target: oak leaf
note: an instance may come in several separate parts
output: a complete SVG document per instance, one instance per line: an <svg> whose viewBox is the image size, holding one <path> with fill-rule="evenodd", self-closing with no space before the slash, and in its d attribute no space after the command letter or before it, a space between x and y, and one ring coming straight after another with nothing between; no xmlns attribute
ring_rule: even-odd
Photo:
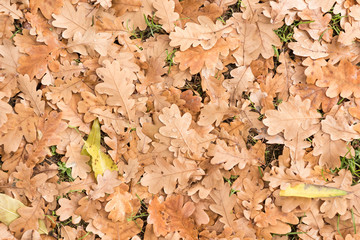
<svg viewBox="0 0 360 240"><path fill-rule="evenodd" d="M143 221L139 218L133 221L124 221L118 222L120 221L114 222L106 218L101 217L97 217L93 220L92 225L93 223L94 227L101 231L103 234L102 239L106 240L119 239L129 239L138 234L141 230L143 223Z"/></svg>
<svg viewBox="0 0 360 240"><path fill-rule="evenodd" d="M175 12L174 13L175 6L175 2L172 0L156 0L153 2L153 6L156 10L155 15L160 19L159 23L162 24L162 28L167 32L169 32L173 31L175 27L175 23L179 18L179 14Z"/></svg>
<svg viewBox="0 0 360 240"><path fill-rule="evenodd" d="M45 103L42 99L42 92L41 90L37 90L37 87L38 83L34 80L30 80L28 75L19 75L18 80L18 86L20 90L24 94L25 98L26 99L30 101L30 104L33 108L35 112L38 116L42 116L44 112L45 108Z"/></svg>
<svg viewBox="0 0 360 240"><path fill-rule="evenodd" d="M46 226L44 226L44 222L38 221L45 218L44 212L42 208L43 202L40 200L38 200L33 202L31 207L24 206L18 209L17 212L20 216L20 217L14 220L9 226L10 230L11 230L17 233L16 235L18 236L22 234L28 230L36 230L40 229L43 233L47 233L48 232L46 228Z"/></svg>
<svg viewBox="0 0 360 240"><path fill-rule="evenodd" d="M115 192L111 194L107 197L107 201L108 201L104 208L106 212L109 212L108 218L114 221L125 221L127 217L132 216L136 214L140 206L140 203L137 198L133 198L133 196L128 192L129 188L127 185L122 183L122 184L118 186L115 188Z"/></svg>
<svg viewBox="0 0 360 240"><path fill-rule="evenodd" d="M337 0L306 0L310 9L314 9L321 8L322 12L324 13L329 11L333 6L336 1Z"/></svg>
<svg viewBox="0 0 360 240"><path fill-rule="evenodd" d="M225 101L219 101L219 103L209 103L202 108L198 123L201 126L208 126L214 123L215 121L215 126L219 126L223 119L234 117L238 112L237 108L233 107L229 107L227 102Z"/></svg>
<svg viewBox="0 0 360 240"><path fill-rule="evenodd" d="M46 182L48 178L46 174L45 173L41 173L34 176L33 174L33 170L32 168L28 168L25 163L20 163L16 168L16 172L13 173L13 176L18 180L16 183L16 187L23 190L24 193L30 201L34 201L39 198L40 194L37 189L42 186Z"/></svg>
<svg viewBox="0 0 360 240"><path fill-rule="evenodd" d="M293 85L290 89L291 94L295 95L299 95L302 99L302 100L309 99L311 100L311 108L313 109L317 109L321 108L325 113L330 111L333 106L337 104L338 100L338 97L332 98L327 97L326 94L326 89L317 87L316 85L312 84L296 84L298 85Z"/></svg>
<svg viewBox="0 0 360 240"><path fill-rule="evenodd" d="M78 127L80 131L85 132L83 133L89 134L90 130L89 124L86 124L83 120L83 115L77 112L77 104L79 100L79 98L74 95L73 95L69 104L70 105L65 104L62 100L57 103L58 108L62 111L62 119L68 120L70 122L67 124L73 127Z"/></svg>
<svg viewBox="0 0 360 240"><path fill-rule="evenodd" d="M299 11L299 12L303 11L306 7L306 2L305 4L304 0L289 1L283 0L281 0L277 2L273 1L270 2L271 10L271 19L274 23L281 22L285 17L285 21L286 25L290 25L294 21L296 13Z"/></svg>
<svg viewBox="0 0 360 240"><path fill-rule="evenodd" d="M99 200L94 200L89 197L89 196L85 196L78 201L78 206L75 211L74 214L80 216L82 220L87 221L94 218L94 217L98 216L99 212L99 211L101 208L101 202L100 204Z"/></svg>
<svg viewBox="0 0 360 240"><path fill-rule="evenodd" d="M34 166L38 163L43 161L44 157L51 154L49 147L60 143L61 139L58 135L67 128L67 124L61 120L61 113L55 112L57 111L53 111L48 114L43 114L45 115L41 118L37 124L37 128L38 138L32 145L27 145L26 150L29 155L25 158L28 166Z"/></svg>
<svg viewBox="0 0 360 240"><path fill-rule="evenodd" d="M15 90L17 86L17 76L18 74L17 69L18 65L19 67L18 60L21 55L18 48L14 46L12 42L7 39L4 39L1 46L0 44L0 72L4 77L0 82L0 92L2 92L4 97L11 97Z"/></svg>
<svg viewBox="0 0 360 240"><path fill-rule="evenodd" d="M120 62L115 60L111 63L110 61L106 60L104 63L105 67L96 69L96 72L104 82L96 85L95 90L100 93L110 95L106 102L111 106L116 106L120 107L118 112L120 113L131 121L132 121L134 113L133 108L135 104L135 100L131 98L131 96L135 90L135 86L132 81L124 71L120 69Z"/></svg>
<svg viewBox="0 0 360 240"><path fill-rule="evenodd" d="M320 206L320 211L323 212L326 217L333 218L337 213L341 215L345 215L348 205L346 201L344 201L344 198L338 197L334 198L330 198L326 199L324 203ZM327 186L336 188L347 191L351 191L352 177L351 172L345 169L343 169L339 171L338 175L334 178L332 183L329 183L325 185Z"/></svg>
<svg viewBox="0 0 360 240"><path fill-rule="evenodd" d="M329 55L326 45L321 44L319 41L314 41L308 37L307 32L303 31L296 28L294 30L294 38L298 41L296 42L290 42L289 44L289 48L293 50L294 54L299 55L297 56L309 57L312 59L317 59L321 58L326 57Z"/></svg>
<svg viewBox="0 0 360 240"><path fill-rule="evenodd" d="M285 234L291 231L291 226L285 223L296 224L300 221L299 220L294 213L282 213L280 209L273 204L269 197L265 202L265 211L256 216L254 220L256 225L260 228L261 234L265 239L272 239L271 233L281 234Z"/></svg>
<svg viewBox="0 0 360 240"><path fill-rule="evenodd" d="M229 79L226 79L223 83L223 85L230 94L230 106L236 106L236 102L241 100L243 92L248 90L253 86L253 82L255 78L250 67L240 66L240 67L233 69L230 73L233 78Z"/></svg>
<svg viewBox="0 0 360 240"><path fill-rule="evenodd" d="M284 166L277 167L273 167L269 172L264 173L263 179L270 182L269 185L273 188L280 187L283 191L287 186L291 185L293 186L300 183L308 183L321 185L325 184L325 180L321 177L316 176L313 172L313 168L310 164L305 162L304 159L297 161L292 161L290 167L288 168Z"/></svg>
<svg viewBox="0 0 360 240"><path fill-rule="evenodd" d="M22 104L15 105L15 111L19 114L14 114L8 115L8 120L0 129L1 134L0 135L0 145L4 145L4 149L6 153L15 152L18 148L24 136L25 140L31 143L36 140L36 129L37 117L32 108L29 108Z"/></svg>
<svg viewBox="0 0 360 240"><path fill-rule="evenodd" d="M137 11L140 9L141 5L141 1L139 0L113 0L112 3L112 8L116 11L116 15L119 16L123 15L125 12L130 11Z"/></svg>
<svg viewBox="0 0 360 240"><path fill-rule="evenodd" d="M112 34L110 33L102 32L96 33L96 29L92 27L87 29L85 33L81 34L80 32L75 32L73 39L69 41L66 47L69 51L70 52L76 52L86 56L87 55L93 56L95 55L95 51L101 55L102 56L103 56L107 55L108 50L112 42Z"/></svg>
<svg viewBox="0 0 360 240"><path fill-rule="evenodd" d="M195 208L194 203L190 201L184 203L184 198L180 195L174 195L168 197L164 202L160 203L159 202L157 197L152 200L149 206L149 213L148 222L154 226L154 232L156 236L165 236L168 232L175 231L179 231L180 236L186 239L197 239L197 231L195 227L193 219L189 217L193 214Z"/></svg>
<svg viewBox="0 0 360 240"><path fill-rule="evenodd" d="M169 227L166 222L166 218L164 218L163 214L161 213L165 211L165 207L163 203L160 203L157 196L155 196L150 202L148 209L149 215L147 219L148 223L153 225L153 230L156 236L159 237L160 235L165 236L169 231Z"/></svg>
<svg viewBox="0 0 360 240"><path fill-rule="evenodd" d="M84 67L83 63L77 63L74 61L68 62L70 61L64 61L62 65L60 65L60 68L58 72L53 73L53 76L57 78L62 78L63 80L67 80L72 78L73 76L77 77L79 76L81 72L85 72L86 68Z"/></svg>
<svg viewBox="0 0 360 240"><path fill-rule="evenodd" d="M229 35L234 38L234 40L238 41L238 47L232 54L235 58L238 64L241 66L246 65L244 66L250 65L251 61L257 59L260 54L266 59L271 58L274 54L272 46L280 46L281 44L280 40L276 35L273 30L278 28L283 24L280 22L275 24L271 24L268 18L260 14L258 21L254 22L251 22L244 19L244 15L241 13L234 13L232 18L229 19L228 23L233 25L234 31Z"/></svg>
<svg viewBox="0 0 360 240"><path fill-rule="evenodd" d="M60 8L63 4L63 0L59 0L54 2L49 0L42 1L40 0L30 0L30 4L31 11L36 12L37 12L38 9L40 9L42 13L47 19L51 19L51 15L54 13L57 13Z"/></svg>
<svg viewBox="0 0 360 240"><path fill-rule="evenodd" d="M102 197L105 196L105 193L111 194L115 191L114 189L115 187L120 185L121 181L117 179L118 175L117 171L114 171L106 170L103 175L98 175L97 178L97 185L94 186L92 191L88 192L91 199L97 199Z"/></svg>
<svg viewBox="0 0 360 240"><path fill-rule="evenodd" d="M149 187L149 192L155 194L161 191L163 187L166 194L172 194L176 188L182 189L186 188L187 185L191 178L203 175L204 171L198 167L196 163L192 161L185 161L175 158L172 164L165 159L158 157L156 160L156 165L152 165L145 167L145 173L141 180L141 184ZM179 185L177 188L177 184Z"/></svg>
<svg viewBox="0 0 360 240"><path fill-rule="evenodd" d="M93 175L89 173L86 179L81 179L79 178L75 179L75 181L70 184L69 182L61 182L59 186L58 185L59 195L68 193L71 191L81 191L83 190L87 192L87 194L90 190L90 187L94 185L96 181Z"/></svg>
<svg viewBox="0 0 360 240"><path fill-rule="evenodd" d="M147 19L148 16L152 16L154 10L153 6L153 2L154 0L143 1L135 0L136 1L128 0L119 0L121 1L116 1L120 3L120 14L124 9L129 10L122 14L120 16L119 12L116 12L116 15L119 16L124 25L131 31L136 30L137 27L142 31L146 29L147 25L148 26L144 20L144 15ZM113 1L114 8L115 7L116 9L116 6Z"/></svg>
<svg viewBox="0 0 360 240"><path fill-rule="evenodd" d="M175 53L174 61L180 63L179 68L182 72L189 68L191 74L195 74L200 72L204 69L208 70L213 71L220 66L222 66L221 59L225 58L229 53L229 47L227 43L224 39L220 38L217 42L212 48L207 50L200 46L190 48L184 51L179 51Z"/></svg>
<svg viewBox="0 0 360 240"><path fill-rule="evenodd" d="M322 67L327 65L327 62L322 58L315 60L310 59L309 57L305 59L302 64L307 67L304 72L306 76L307 76L306 81L308 84L315 84L316 80L324 78L323 77L323 72L321 68Z"/></svg>
<svg viewBox="0 0 360 240"><path fill-rule="evenodd" d="M67 39L72 38L75 33L79 32L80 34L84 34L87 29L91 26L92 20L91 22L92 14L87 14L91 12L87 9L86 5L79 5L76 10L69 0L66 0L63 6L59 15L54 14L53 17L56 19L52 23L53 26L61 28L67 28L63 31L62 36Z"/></svg>
<svg viewBox="0 0 360 240"><path fill-rule="evenodd" d="M81 154L81 146L78 144L74 144L70 143L66 148L66 153L65 158L67 158L66 163L66 167L70 168L72 169L71 174L74 179L78 177L82 179L85 179L90 171L91 171L91 168L88 163L90 159L88 156L82 155Z"/></svg>
<svg viewBox="0 0 360 240"><path fill-rule="evenodd" d="M0 127L5 123L7 122L8 118L7 119L7 114L12 113L12 108L8 103L3 100L2 101L1 93L0 96Z"/></svg>
<svg viewBox="0 0 360 240"><path fill-rule="evenodd" d="M360 92L359 94L360 89L358 85L360 81L360 77L358 75L359 70L357 66L352 64L349 60L345 59L341 60L338 66L334 66L328 63L328 66L322 67L323 73L323 78L316 81L316 85L319 87L328 87L327 92L326 90L326 95L331 98L337 97L339 95L342 97L347 98L353 95L357 98L360 97Z"/></svg>
<svg viewBox="0 0 360 240"><path fill-rule="evenodd" d="M341 162L340 161L340 156L345 156L348 151L346 142L342 140L331 140L330 135L321 131L314 135L314 148L313 155L315 156L319 156L320 154L319 165L322 166L326 166L330 168L339 167L340 167Z"/></svg>
<svg viewBox="0 0 360 240"><path fill-rule="evenodd" d="M325 119L321 121L321 127L324 132L329 134L332 141L340 140L351 141L360 137L359 133L358 133L354 130L354 126L350 125L349 124L348 118L346 117L346 113L344 107L340 107L337 113L333 116L331 115L327 115Z"/></svg>
<svg viewBox="0 0 360 240"><path fill-rule="evenodd" d="M69 79L64 81L60 79L55 80L55 86L50 86L47 88L51 91L48 91L45 95L47 99L52 101L54 104L58 102L63 99L65 104L69 103L71 99L73 94L86 89L82 78L78 78L74 77L75 78Z"/></svg>
<svg viewBox="0 0 360 240"><path fill-rule="evenodd" d="M344 31L342 31L339 35L338 41L343 44L343 45L348 46L352 44L354 40L360 37L359 24L359 23L360 22L356 21L351 24L352 23L346 22L344 25Z"/></svg>
<svg viewBox="0 0 360 240"><path fill-rule="evenodd" d="M155 134L155 138L160 138L163 136L169 139L170 143L169 150L177 155L178 153L199 154L205 150L211 141L212 135L210 134L199 135L194 129L189 129L192 121L192 117L190 113L185 113L182 117L179 109L177 105L173 104L170 108L165 108L161 111L164 113L159 115L159 119L165 126L159 127L159 134Z"/></svg>
<svg viewBox="0 0 360 240"><path fill-rule="evenodd" d="M3 240L16 240L16 239L11 233L8 229L6 225L1 223L0 224L0 232L1 236L5 239Z"/></svg>
<svg viewBox="0 0 360 240"><path fill-rule="evenodd" d="M306 130L320 122L321 114L316 111L315 109L311 109L311 102L307 99L302 102L301 97L297 96L295 97L290 97L289 102L284 102L279 105L278 110L270 110L266 111L265 115L267 118L263 120L264 124L269 127L267 132L271 135L274 135L284 131L284 135L285 139L294 139L297 133L297 129L301 128L304 130Z"/></svg>
<svg viewBox="0 0 360 240"><path fill-rule="evenodd" d="M233 213L233 209L236 203L236 196L234 195L230 195L230 186L227 184L225 184L218 190L215 189L211 192L210 197L215 202L208 207L214 212L220 215L221 215L220 222L224 224L226 228L227 227L231 227L232 229L236 229L235 220L235 214Z"/></svg>
<svg viewBox="0 0 360 240"><path fill-rule="evenodd" d="M191 46L195 47L201 45L204 50L208 50L215 46L216 42L225 34L230 32L233 29L228 25L223 25L221 21L217 20L215 24L213 22L210 18L203 16L198 17L199 24L188 22L184 30L178 27L175 27L175 31L170 33L169 39L171 39L170 46L175 47L180 46L180 50L184 51L191 47Z"/></svg>
<svg viewBox="0 0 360 240"><path fill-rule="evenodd" d="M224 163L223 166L225 170L229 170L233 168L234 166L238 166L242 170L250 160L246 149L241 149L241 150L236 146L229 147L224 141L218 140L214 150L214 156L211 160L211 164L217 164Z"/></svg>
<svg viewBox="0 0 360 240"><path fill-rule="evenodd" d="M198 17L200 16L204 16L209 17L212 21L216 21L216 19L222 15L223 11L223 4L225 5L227 1L223 1L219 2L213 2L209 4L203 4L206 2L203 0L188 0L180 1L176 0L175 3L176 3L175 8L177 13L178 12L180 16L179 18L178 25L178 26L182 28L187 24L185 23L192 22L199 23L198 21Z"/></svg>
<svg viewBox="0 0 360 240"><path fill-rule="evenodd" d="M311 37L315 40L323 39L327 42L330 42L332 38L332 34L333 30L332 29L328 27L329 21L330 22L332 17L331 14L327 13L328 14L323 15L320 9L321 8L317 9L305 9L298 13L298 15L302 20L313 21L313 22L307 24L303 24L299 25L299 29L307 31Z"/></svg>
<svg viewBox="0 0 360 240"><path fill-rule="evenodd" d="M243 188L239 189L234 189L239 191L237 194L238 198L240 199L241 203L246 210L244 210L244 215L246 219L251 220L249 219L253 219L259 214L260 214L263 207L261 203L269 196L269 189L264 188L264 183L260 180L261 181L256 181L256 179L246 178L243 181Z"/></svg>
<svg viewBox="0 0 360 240"><path fill-rule="evenodd" d="M78 201L85 196L81 193L73 193L70 195L70 199L64 198L59 199L59 203L60 207L56 210L56 214L59 216L59 220L61 221L65 221L67 219L71 217L72 219L72 223L75 224L79 223L81 219L81 217L75 214L75 210L79 207Z"/></svg>
<svg viewBox="0 0 360 240"><path fill-rule="evenodd" d="M9 15L13 18L15 19L19 19L23 17L23 13L18 9L17 8L16 4L12 4L11 5L10 0L5 0L0 3L0 13L8 14Z"/></svg>

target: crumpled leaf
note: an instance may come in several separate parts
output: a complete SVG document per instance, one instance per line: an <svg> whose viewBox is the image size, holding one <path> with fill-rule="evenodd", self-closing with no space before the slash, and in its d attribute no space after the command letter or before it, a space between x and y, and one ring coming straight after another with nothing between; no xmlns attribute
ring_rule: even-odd
<svg viewBox="0 0 360 240"><path fill-rule="evenodd" d="M107 170L114 171L118 170L117 166L116 165L109 155L100 150L101 145L100 144L101 138L100 125L98 119L95 119L93 123L92 128L88 137L84 144L82 151L82 154L87 155L91 157L91 165L95 175L96 179L99 174L101 175Z"/></svg>

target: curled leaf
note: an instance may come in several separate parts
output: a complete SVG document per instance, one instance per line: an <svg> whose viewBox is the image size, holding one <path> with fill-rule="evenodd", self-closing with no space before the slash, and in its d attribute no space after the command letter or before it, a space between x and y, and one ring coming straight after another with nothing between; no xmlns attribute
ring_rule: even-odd
<svg viewBox="0 0 360 240"><path fill-rule="evenodd" d="M101 147L100 143L101 139L100 126L98 119L95 119L93 123L92 128L87 139L83 147L81 154L90 156L91 158L91 165L95 175L95 179L100 174L102 175L107 169L111 171L113 171L118 170L117 166L111 158L110 156L105 153L101 151L100 147Z"/></svg>

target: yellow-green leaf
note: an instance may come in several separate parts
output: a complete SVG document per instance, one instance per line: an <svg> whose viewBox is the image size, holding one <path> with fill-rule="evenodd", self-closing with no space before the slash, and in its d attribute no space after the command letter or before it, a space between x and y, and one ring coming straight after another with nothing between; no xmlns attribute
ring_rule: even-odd
<svg viewBox="0 0 360 240"><path fill-rule="evenodd" d="M98 119L95 119L92 125L92 128L86 141L83 147L81 154L90 156L91 158L91 165L95 175L95 178L97 178L97 175L101 174L101 175L108 169L111 171L118 170L117 166L109 155L101 151L101 147L100 143L101 139L100 125Z"/></svg>
<svg viewBox="0 0 360 240"><path fill-rule="evenodd" d="M337 188L323 186L310 184L306 184L302 183L297 185L293 187L290 186L284 190L281 190L279 195L282 196L300 197L309 198L321 198L332 197L343 196L348 194L348 192Z"/></svg>
<svg viewBox="0 0 360 240"><path fill-rule="evenodd" d="M17 210L21 207L25 206L22 202L9 196L5 194L0 193L0 222L1 222L8 226L8 225L16 219L20 217L20 216L17 212ZM48 234L47 228L46 228L44 220L40 219L39 220L39 227L38 232L41 234Z"/></svg>

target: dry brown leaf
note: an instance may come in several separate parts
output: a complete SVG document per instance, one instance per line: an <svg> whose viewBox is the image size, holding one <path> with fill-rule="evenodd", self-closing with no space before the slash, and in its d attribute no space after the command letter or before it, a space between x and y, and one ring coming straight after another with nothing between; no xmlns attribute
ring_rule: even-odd
<svg viewBox="0 0 360 240"><path fill-rule="evenodd" d="M246 210L244 210L244 215L246 219L251 220L249 219L253 219L259 214L260 214L263 207L261 203L269 196L269 189L264 188L264 185L262 181L256 181L256 179L246 178L245 178L243 182L243 187L240 189L234 189L239 191L237 194L238 198L240 201L242 205Z"/></svg>
<svg viewBox="0 0 360 240"><path fill-rule="evenodd" d="M31 143L36 140L36 128L37 118L32 108L29 108L22 104L17 104L15 107L15 111L19 114L14 114L8 115L8 120L0 129L1 134L0 135L0 145L4 145L4 149L6 153L15 152L18 148L24 136L25 140Z"/></svg>
<svg viewBox="0 0 360 240"><path fill-rule="evenodd" d="M4 74L4 79L0 80L0 91L3 95L4 96L8 97L12 96L13 92L17 86L17 74L18 60L20 56L19 49L14 46L12 42L7 39L4 39L2 45L0 45L0 55L3 57L0 57L0 72L3 76Z"/></svg>
<svg viewBox="0 0 360 240"><path fill-rule="evenodd" d="M253 82L255 78L250 67L241 66L232 70L230 73L233 78L232 79L228 79L223 82L223 85L230 94L230 106L236 106L236 101L241 101L242 95L244 91L248 91L253 85Z"/></svg>
<svg viewBox="0 0 360 240"><path fill-rule="evenodd" d="M55 14L52 16L56 19L52 23L53 27L67 28L63 31L62 36L67 39L72 38L76 32L83 34L91 25L91 20L92 14L88 15L89 11L85 5L79 5L76 10L69 0L66 0L61 10L60 14Z"/></svg>
<svg viewBox="0 0 360 240"><path fill-rule="evenodd" d="M219 190L213 190L211 194L210 195L211 199L214 201L209 207L212 211L220 215L221 215L220 222L222 222L225 226L226 227L231 227L232 229L236 229L236 226L234 221L235 219L235 214L233 213L233 209L236 203L236 196L234 195L229 196L230 194L230 187L228 184L224 184Z"/></svg>
<svg viewBox="0 0 360 240"><path fill-rule="evenodd" d="M175 2L172 0L155 0L153 4L153 5L156 10L155 15L160 19L159 23L162 24L162 28L167 32L169 32L173 31L175 27L175 23L179 18L179 14L175 12L174 13L175 7Z"/></svg>
<svg viewBox="0 0 360 240"><path fill-rule="evenodd" d="M160 121L166 126L159 127L159 134L155 134L155 138L161 137L159 135L170 138L170 143L169 150L177 154L179 151L183 153L189 153L198 154L204 151L208 146L212 137L210 134L204 136L200 136L194 129L189 129L192 119L191 113L186 113L181 116L180 109L174 104L169 108L163 108L163 114L160 114L159 117Z"/></svg>
<svg viewBox="0 0 360 240"><path fill-rule="evenodd" d="M327 42L331 42L332 36L333 31L332 28L329 28L328 25L331 20L332 16L328 13L324 15L322 13L320 9L321 8L317 9L305 9L299 13L298 12L298 16L303 20L308 21L314 21L312 22L307 24L303 24L299 25L299 29L307 31L311 37L315 40L324 40Z"/></svg>
<svg viewBox="0 0 360 240"><path fill-rule="evenodd" d="M289 25L294 21L296 13L300 12L306 8L306 3L302 0L289 1L283 0L279 0L278 2L272 1L270 2L271 10L271 20L275 23L281 22L285 17L285 22L288 26Z"/></svg>
<svg viewBox="0 0 360 240"><path fill-rule="evenodd" d="M141 228L143 224L143 222L141 219L137 219L133 221L130 221L114 222L106 218L102 217L96 217L93 221L92 223L96 229L101 230L99 231L103 234L102 239L106 240L115 239L129 239L134 236L136 236L140 231L141 233Z"/></svg>
<svg viewBox="0 0 360 240"><path fill-rule="evenodd" d="M316 134L315 135L313 140L314 142L314 148L313 155L315 156L319 156L320 154L319 164L320 166L324 166L324 165L330 168L339 167L341 163L339 157L341 156L345 156L345 155L348 151L346 142L342 140L334 140L336 141L331 140L330 135L326 133L320 132Z"/></svg>
<svg viewBox="0 0 360 240"><path fill-rule="evenodd" d="M81 152L82 146L78 144L74 144L70 143L66 148L66 153L65 158L67 159L66 162L66 167L71 168L72 170L72 176L74 179L78 177L81 179L85 179L90 171L91 171L91 167L88 163L90 160L89 156L83 155L81 155Z"/></svg>
<svg viewBox="0 0 360 240"><path fill-rule="evenodd" d="M139 10L141 6L141 1L139 0L113 0L112 3L112 5L115 11L116 11L116 15L119 16L123 15L125 12L130 11L134 11L134 12Z"/></svg>
<svg viewBox="0 0 360 240"><path fill-rule="evenodd" d="M326 47L319 42L318 41L314 41L308 37L307 33L304 31L298 30L296 27L294 30L294 38L298 41L296 42L290 42L289 44L289 48L293 50L294 54L299 55L297 56L309 57L312 59L317 59L327 57L329 54Z"/></svg>
<svg viewBox="0 0 360 240"><path fill-rule="evenodd" d="M7 119L7 114L9 114L13 112L12 108L8 103L3 100L2 99L1 94L0 96L0 127L5 123L7 122L8 118Z"/></svg>
<svg viewBox="0 0 360 240"><path fill-rule="evenodd" d="M323 72L323 78L316 81L316 85L320 87L328 87L327 92L326 90L326 95L331 98L337 97L339 95L342 97L347 98L353 95L357 98L360 97L358 83L360 81L358 75L358 70L357 66L353 64L348 60L341 60L338 66L336 67L330 64L322 68Z"/></svg>
<svg viewBox="0 0 360 240"><path fill-rule="evenodd" d="M192 176L198 177L204 174L203 170L197 167L196 163L192 161L185 161L175 158L172 164L163 159L159 157L156 160L156 165L152 165L145 167L145 173L141 180L141 184L149 187L149 192L155 194L160 192L163 187L166 194L172 194L176 188L182 189L186 187ZM177 183L180 186L176 187Z"/></svg>
<svg viewBox="0 0 360 240"><path fill-rule="evenodd" d="M214 21L219 17L221 16L223 12L221 8L221 3L219 7L217 3L215 3L203 4L206 2L203 0L186 0L182 1L176 0L175 2L176 4L175 11L179 13L180 17L179 16L179 21L178 23L179 27L184 28L185 24L188 22L192 22L199 23L198 20L198 16L205 16L209 17L212 21ZM223 0L222 2L225 3Z"/></svg>
<svg viewBox="0 0 360 240"><path fill-rule="evenodd" d="M18 85L19 89L24 95L26 100L30 101L30 104L33 108L35 112L38 116L42 116L44 114L45 106L45 102L41 100L42 98L42 92L41 90L37 90L37 87L38 83L34 80L30 80L28 75L19 75L18 80Z"/></svg>
<svg viewBox="0 0 360 240"><path fill-rule="evenodd" d="M104 61L105 68L98 68L97 73L104 82L96 85L96 91L109 95L109 97L106 102L111 106L116 106L120 107L119 112L120 113L131 121L132 121L134 113L133 108L135 104L135 100L131 98L131 96L135 89L135 85L132 83L132 79L125 75L124 79L120 79L115 76L123 76L126 72L120 70L120 63L117 61L109 62L111 61Z"/></svg>
<svg viewBox="0 0 360 240"><path fill-rule="evenodd" d="M63 132L67 127L66 123L61 120L61 113L53 111L48 114L46 114L41 118L37 124L37 128L38 138L32 145L27 145L26 150L29 155L25 158L28 166L34 166L38 163L43 161L45 156L52 155L48 147L59 144L61 140L59 133Z"/></svg>
<svg viewBox="0 0 360 240"><path fill-rule="evenodd" d="M39 226L39 219L44 219L45 215L43 209L42 210L43 201L39 200L37 200L33 202L31 207L29 207L25 206L18 209L17 212L20 216L20 217L13 221L9 226L10 230L16 232L17 237L21 236L22 234L28 230L38 230Z"/></svg>
<svg viewBox="0 0 360 240"><path fill-rule="evenodd" d="M271 233L281 234L285 234L291 232L291 226L285 223L296 224L300 221L299 220L294 213L282 213L280 209L273 204L269 197L265 202L265 211L256 216L254 220L256 225L260 228L260 235L266 239L272 239Z"/></svg>
<svg viewBox="0 0 360 240"><path fill-rule="evenodd" d="M191 46L196 47L200 45L204 50L208 50L215 46L216 42L221 38L223 34L229 33L233 29L228 25L223 25L221 21L217 20L215 24L213 22L210 18L203 16L198 17L199 24L188 22L184 30L178 27L175 27L175 31L170 33L169 38L171 39L170 46L175 47L180 46L180 50L184 51L190 48Z"/></svg>
<svg viewBox="0 0 360 240"><path fill-rule="evenodd" d="M195 74L200 72L204 69L215 71L219 64L221 58L225 58L229 53L229 47L226 41L220 38L215 45L211 49L207 50L203 49L201 46L193 47L183 51L176 52L174 60L179 63L180 63L179 68L182 72L189 68L191 74Z"/></svg>
<svg viewBox="0 0 360 240"><path fill-rule="evenodd" d="M193 221L190 217L193 213L195 209L194 203L190 201L184 204L184 198L180 195L175 195L167 198L165 202L159 203L158 198L154 198L151 202L149 206L149 212L148 223L153 224L155 236L165 236L168 232L175 231L179 231L181 237L185 239L196 239L197 235L197 231L195 228Z"/></svg>
<svg viewBox="0 0 360 240"><path fill-rule="evenodd" d="M285 139L292 139L296 137L297 131L296 129L303 128L301 129L306 130L315 125L319 124L321 116L322 115L315 110L310 108L311 104L310 100L301 101L301 97L298 96L294 97L290 97L288 102L284 102L278 106L278 110L268 110L265 114L267 118L263 121L265 125L269 127L268 130L268 134L275 135L279 133L284 131L284 135ZM280 121L283 124L279 124Z"/></svg>
<svg viewBox="0 0 360 240"><path fill-rule="evenodd" d="M97 180L97 185L94 186L92 191L88 192L91 199L97 199L102 197L105 196L105 193L110 194L114 192L115 191L114 189L115 187L120 185L121 181L119 180L118 179L118 175L117 171L114 171L106 170L103 175L98 175Z"/></svg>
<svg viewBox="0 0 360 240"><path fill-rule="evenodd" d="M276 24L271 24L268 18L267 18L262 15L259 16L259 20L254 23L245 20L246 16L241 13L234 13L232 18L229 19L229 23L231 24L234 29L230 36L235 38L235 41L237 41L239 46L232 55L234 56L238 64L241 66L246 65L244 66L250 65L251 61L257 59L260 54L266 59L270 58L274 55L274 51L272 45L276 46L280 46L280 40L272 30L278 28L282 25L282 21Z"/></svg>
<svg viewBox="0 0 360 240"><path fill-rule="evenodd" d="M324 132L329 134L332 141L340 140L351 141L351 140L356 139L360 137L359 133L357 133L352 125L350 125L344 109L342 106L334 116L330 115L326 116L325 120L321 121L321 125L322 129Z"/></svg>
<svg viewBox="0 0 360 240"><path fill-rule="evenodd" d="M126 184L122 183L122 184L118 186L115 188L115 192L109 195L106 200L109 202L105 205L105 211L109 212L108 218L114 221L126 221L128 217L133 216L138 212L140 205L140 203L138 199L133 197L129 192L128 193L129 188Z"/></svg>
<svg viewBox="0 0 360 240"><path fill-rule="evenodd" d="M96 52L102 56L106 56L109 48L112 43L112 34L103 32L97 33L95 29L91 27L86 29L85 33L81 34L80 32L75 32L73 38L68 43L66 47L70 53L76 52L86 56L87 55L94 56Z"/></svg>
<svg viewBox="0 0 360 240"><path fill-rule="evenodd" d="M340 197L338 198L326 199L324 203L320 206L320 211L325 214L323 215L329 218L333 218L337 213L341 215L344 215L347 209L348 205L346 201L344 201L344 198ZM343 169L339 171L338 176L335 177L332 183L327 184L326 186L330 187L334 187L342 190L349 191L351 190L352 178L350 171Z"/></svg>
<svg viewBox="0 0 360 240"><path fill-rule="evenodd" d="M4 0L4 1L0 3L0 12L5 14L9 14L12 18L17 19L21 18L23 17L23 13L18 9L17 8L16 4L12 4L11 5L10 0Z"/></svg>
<svg viewBox="0 0 360 240"><path fill-rule="evenodd" d="M293 85L290 89L291 94L295 95L299 95L302 99L302 100L309 99L311 100L311 108L315 109L319 109L321 105L321 109L326 113L330 111L333 106L337 104L339 98L338 97L332 98L327 97L326 94L326 89L324 88L320 88L315 85L311 84L296 84L298 85Z"/></svg>
<svg viewBox="0 0 360 240"><path fill-rule="evenodd" d="M64 198L59 199L59 205L61 206L56 212L56 213L59 217L60 221L64 221L69 218L71 217L72 219L72 223L75 224L79 223L81 219L80 216L79 216L75 214L75 210L79 207L78 201L85 196L81 193L73 193L70 195L70 199Z"/></svg>

